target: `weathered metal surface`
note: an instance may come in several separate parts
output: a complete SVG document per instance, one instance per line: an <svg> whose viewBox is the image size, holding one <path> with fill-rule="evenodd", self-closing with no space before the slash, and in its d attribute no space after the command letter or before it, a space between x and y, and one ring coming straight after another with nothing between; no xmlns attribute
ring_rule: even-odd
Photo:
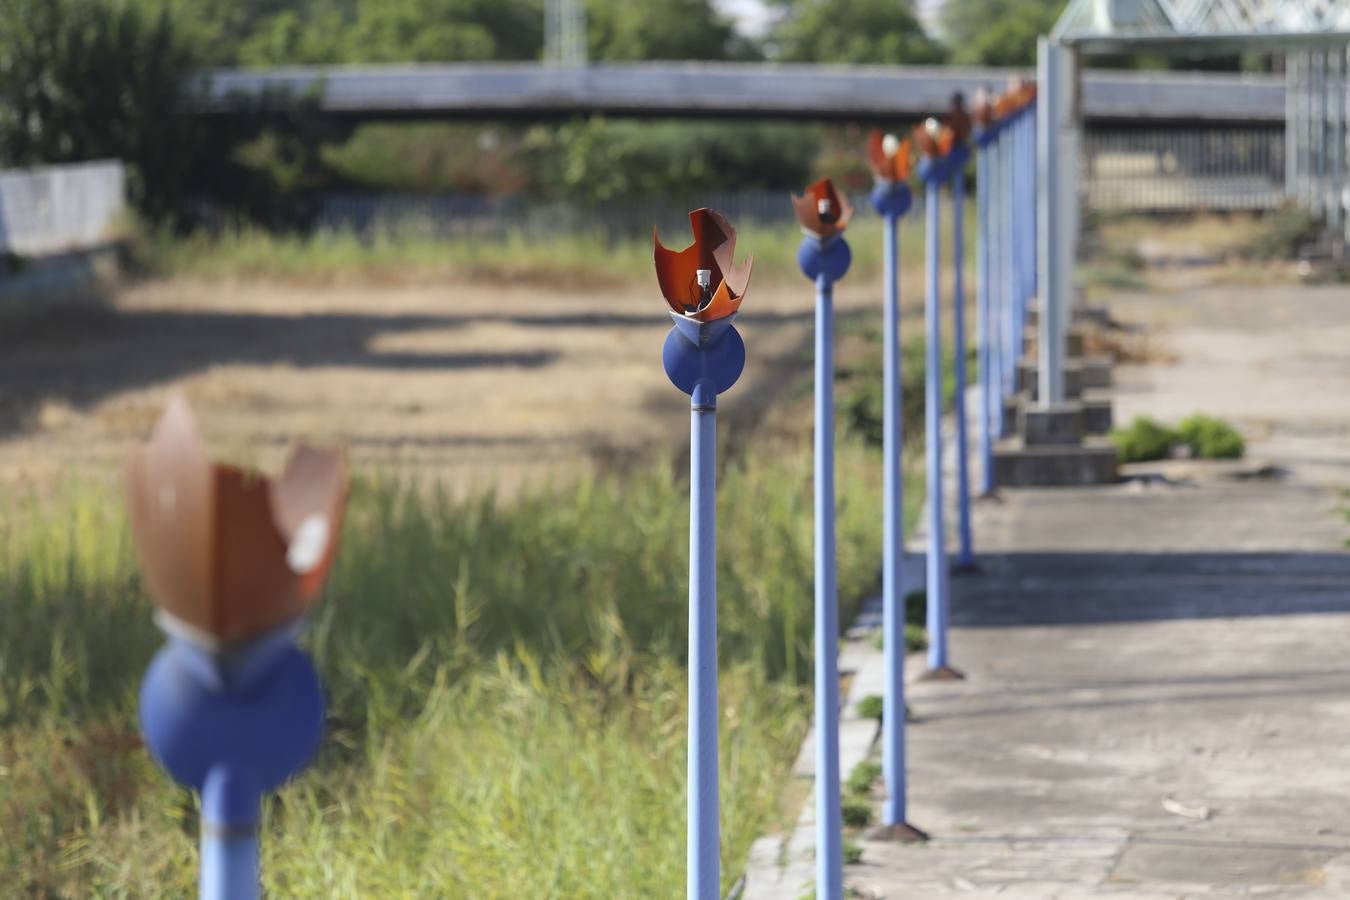
<svg viewBox="0 0 1350 900"><path fill-rule="evenodd" d="M460 64L308 67L211 71L200 111L226 114L239 107L235 95L257 97L275 91L301 96L315 95L321 112L353 118L560 117L592 112L631 116L803 118L839 120L887 120L939 114L947 109L952 94L1005 85L1011 76L1031 76L1031 70L996 68L849 66L795 64L688 63L608 64L566 68L529 64ZM1084 73L1083 108L1087 121L1222 122L1282 122L1285 114L1284 85L1280 77L1205 73L1091 71Z"/></svg>
<svg viewBox="0 0 1350 900"><path fill-rule="evenodd" d="M210 648L245 640L299 618L317 598L335 553L345 500L342 454L300 445L279 480L261 478L234 467L212 463L184 398L173 397L147 445L132 452L127 463L128 504L133 534L147 584L169 630Z"/></svg>

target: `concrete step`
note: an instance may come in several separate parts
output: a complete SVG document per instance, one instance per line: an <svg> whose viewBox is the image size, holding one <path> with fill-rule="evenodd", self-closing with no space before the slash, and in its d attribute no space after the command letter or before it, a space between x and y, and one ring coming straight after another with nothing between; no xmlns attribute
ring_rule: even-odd
<svg viewBox="0 0 1350 900"><path fill-rule="evenodd" d="M1108 392L1098 389L1086 390L1074 401L1081 406L1083 418L1082 425L1084 435L1106 435L1113 429L1114 423L1112 400ZM1035 400L1025 392L1005 396L1005 421L1012 423L1013 428L1024 434L1021 423L1022 410L1033 404Z"/></svg>
<svg viewBox="0 0 1350 900"><path fill-rule="evenodd" d="M1084 417L1081 403L1071 401L1044 407L1029 403L1022 406L1017 429L1026 446L1064 446L1081 444L1084 434Z"/></svg>
<svg viewBox="0 0 1350 900"><path fill-rule="evenodd" d="M1110 397L1097 390L1085 391L1079 401L1083 410L1083 426L1085 435L1107 435L1114 428L1113 407Z"/></svg>
<svg viewBox="0 0 1350 900"><path fill-rule="evenodd" d="M1113 321L1108 310L1104 307L1081 305L1075 305L1070 312L1070 325L1077 323L1088 323L1111 328ZM1026 309L1025 325L1033 328L1039 325L1039 310L1034 304Z"/></svg>
<svg viewBox="0 0 1350 900"><path fill-rule="evenodd" d="M1112 483L1118 480L1115 446L1103 438L1089 437L1080 445L1027 445L1019 436L1002 441L994 453L995 480L999 487L1062 486L1076 486Z"/></svg>
<svg viewBox="0 0 1350 900"><path fill-rule="evenodd" d="M1065 335L1065 348L1066 360L1084 357L1085 335L1083 329L1076 326L1070 328ZM1026 354L1034 359L1037 355L1039 331L1035 328L1029 326L1024 333L1023 344Z"/></svg>
<svg viewBox="0 0 1350 900"><path fill-rule="evenodd" d="M1085 390L1110 387L1112 380L1113 361L1106 355L1073 359L1066 359L1063 366L1065 399L1079 399ZM1038 367L1035 358L1025 357L1019 362L1017 386L1021 390L1027 391L1034 401L1038 395Z"/></svg>

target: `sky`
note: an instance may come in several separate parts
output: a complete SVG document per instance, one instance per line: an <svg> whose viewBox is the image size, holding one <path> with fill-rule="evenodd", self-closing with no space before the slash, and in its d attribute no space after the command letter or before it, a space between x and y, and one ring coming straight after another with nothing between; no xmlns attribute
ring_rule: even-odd
<svg viewBox="0 0 1350 900"><path fill-rule="evenodd" d="M757 38L763 36L774 20L775 12L761 0L713 0L715 7L735 21L739 31L748 36ZM929 34L936 34L937 16L945 0L912 0L920 20ZM911 0L894 0L898 3L907 3Z"/></svg>

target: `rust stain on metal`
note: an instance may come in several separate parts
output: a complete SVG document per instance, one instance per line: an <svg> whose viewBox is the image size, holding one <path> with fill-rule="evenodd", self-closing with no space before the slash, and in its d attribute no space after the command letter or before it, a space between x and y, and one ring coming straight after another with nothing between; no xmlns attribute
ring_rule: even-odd
<svg viewBox="0 0 1350 900"><path fill-rule="evenodd" d="M708 323L732 315L738 310L748 289L754 258L748 257L738 265L734 262L736 233L725 217L712 209L701 208L688 213L694 242L682 251L673 251L661 244L657 230L653 230L654 256L657 279L662 293L673 312Z"/></svg>
<svg viewBox="0 0 1350 900"><path fill-rule="evenodd" d="M341 452L298 446L278 480L263 478L232 466L212 463L185 399L174 395L146 444L132 451L127 464L127 494L133 536L150 593L169 622L204 643L222 645L250 638L302 616L316 600L335 555L345 501L345 467Z"/></svg>

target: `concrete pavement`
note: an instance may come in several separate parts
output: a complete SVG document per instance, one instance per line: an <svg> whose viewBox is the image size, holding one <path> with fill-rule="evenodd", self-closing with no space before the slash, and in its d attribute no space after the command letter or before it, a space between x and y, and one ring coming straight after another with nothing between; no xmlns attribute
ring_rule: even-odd
<svg viewBox="0 0 1350 900"><path fill-rule="evenodd" d="M969 675L965 682L912 682L907 697L918 720L909 728L910 821L933 836L926 846L862 841L863 861L846 869L847 882L861 896L895 898L997 897L1035 898L1350 897L1350 559L1342 490L1350 476L1350 290L1306 292L1288 287L1121 300L1118 316L1146 320L1180 355L1175 365L1130 367L1117 371L1120 420L1145 412L1172 421L1193 410L1232 416L1250 437L1248 461L1219 464L1176 462L1131 468L1129 482L1105 488L1017 490L980 505L975 526L984 575L954 580L952 660ZM748 896L797 898L801 884L768 885L751 867ZM845 652L865 682L869 643L858 640ZM789 869L804 852L800 822L796 841L779 856Z"/></svg>

